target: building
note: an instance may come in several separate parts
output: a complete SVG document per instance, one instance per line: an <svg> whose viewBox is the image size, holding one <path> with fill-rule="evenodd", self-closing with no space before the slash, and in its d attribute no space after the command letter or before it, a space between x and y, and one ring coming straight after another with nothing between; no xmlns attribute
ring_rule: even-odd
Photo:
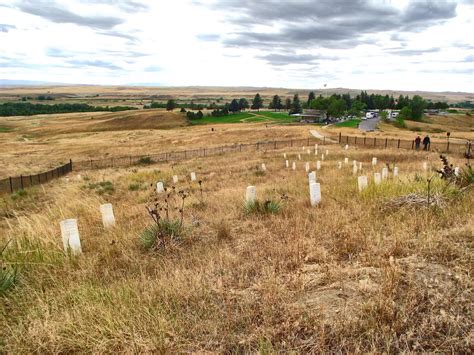
<svg viewBox="0 0 474 355"><path fill-rule="evenodd" d="M300 118L300 122L311 123L320 123L326 120L327 116L326 111L322 110L308 109L304 109L302 113L290 115L297 118Z"/></svg>

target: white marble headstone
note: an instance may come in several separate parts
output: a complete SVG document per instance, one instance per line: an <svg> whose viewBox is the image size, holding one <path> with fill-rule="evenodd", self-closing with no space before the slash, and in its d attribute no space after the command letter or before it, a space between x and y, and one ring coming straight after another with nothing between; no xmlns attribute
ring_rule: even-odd
<svg viewBox="0 0 474 355"><path fill-rule="evenodd" d="M113 209L113 207L111 203L106 203L108 204L104 204L100 205L100 211L102 216L103 226L107 229L115 226L115 219Z"/></svg>
<svg viewBox="0 0 474 355"><path fill-rule="evenodd" d="M66 254L70 250L73 255L78 255L82 253L81 245L78 228L76 219L67 219L60 222L60 226L63 244L64 250Z"/></svg>

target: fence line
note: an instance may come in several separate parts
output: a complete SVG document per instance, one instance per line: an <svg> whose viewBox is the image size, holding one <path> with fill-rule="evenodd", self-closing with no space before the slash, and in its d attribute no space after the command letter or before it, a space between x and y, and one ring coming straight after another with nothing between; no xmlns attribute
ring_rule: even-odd
<svg viewBox="0 0 474 355"><path fill-rule="evenodd" d="M276 150L284 147L303 146L307 145L308 147L312 144L316 143L323 144L330 143L329 138L326 143L326 137L321 140L314 137L309 138L285 140L264 141L253 143L237 143L230 145L220 146L208 148L200 148L192 150L175 151L135 156L129 156L113 157L105 159L87 160L74 162L74 170L84 170L120 167L125 167L180 160L192 158L212 156L228 153L259 151Z"/></svg>
<svg viewBox="0 0 474 355"><path fill-rule="evenodd" d="M13 193L20 190L37 185L42 184L65 175L72 171L73 167L71 159L68 163L63 165L45 172L40 173L32 175L22 175L15 177L11 177L4 179L0 180L0 193Z"/></svg>
<svg viewBox="0 0 474 355"><path fill-rule="evenodd" d="M366 147L371 148L392 148L401 149L416 150L415 144L414 140L406 140L390 138L383 138L359 136L344 136L339 132L338 143L341 144L346 144ZM445 142L429 142L428 151L433 151L445 153L460 154L466 156L472 157L472 141L467 141L464 143L451 142L448 140ZM422 146L419 150L423 150Z"/></svg>
<svg viewBox="0 0 474 355"><path fill-rule="evenodd" d="M119 167L125 167L180 160L199 157L204 157L229 153L274 150L287 147L310 145L316 143L323 144L330 143L347 144L372 148L380 148L415 149L414 141L397 139L370 137L344 136L340 133L337 141L324 137L320 139L315 137L300 139L266 141L253 143L234 144L207 148L200 148L192 150L175 151L144 155L113 157L105 159L87 160L74 162L74 171L83 170ZM25 188L44 183L67 174L73 170L73 163L70 159L70 162L54 169L38 174L7 178L0 181L0 193L12 193ZM448 152L472 157L472 145L471 141L464 143L455 143L447 141L446 143L432 142L429 147L430 151Z"/></svg>

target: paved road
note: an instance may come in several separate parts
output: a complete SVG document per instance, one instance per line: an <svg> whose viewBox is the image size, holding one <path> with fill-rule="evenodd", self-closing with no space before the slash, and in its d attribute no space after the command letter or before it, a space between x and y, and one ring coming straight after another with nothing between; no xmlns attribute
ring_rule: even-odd
<svg viewBox="0 0 474 355"><path fill-rule="evenodd" d="M371 118L373 119L362 120L359 125L359 129L363 131L373 131L377 129L376 127L380 120L380 118Z"/></svg>
<svg viewBox="0 0 474 355"><path fill-rule="evenodd" d="M314 130L310 130L310 133L316 138L322 140L324 140L324 136L319 133L318 131ZM333 140L327 137L326 136L326 141L334 143L336 143L337 142Z"/></svg>

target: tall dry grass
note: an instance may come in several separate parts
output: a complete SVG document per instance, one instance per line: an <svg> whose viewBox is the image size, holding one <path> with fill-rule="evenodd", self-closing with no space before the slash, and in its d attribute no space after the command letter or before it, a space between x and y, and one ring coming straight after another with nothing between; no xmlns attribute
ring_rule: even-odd
<svg viewBox="0 0 474 355"><path fill-rule="evenodd" d="M346 154L339 146L329 146L330 153L316 174L322 190L322 204L311 208L304 162L308 159L315 166L316 156L303 154L295 172L284 167L282 152L226 155L136 169L112 169L86 173L89 181L61 180L29 192L27 196L3 203L2 241L12 239L2 264L20 263L20 277L15 287L1 300L0 341L3 351L12 353L47 352L254 352L393 352L406 351L469 352L472 346L472 281L473 191L460 195L450 194L446 209L429 208L382 210L383 203L388 199L412 192L425 193L427 173L422 171L422 161L427 160L433 166L440 166L435 155L384 150L372 151L351 148L346 155L363 163L365 174L372 175L371 156L379 157L378 172L384 163L397 164L401 175L374 186L359 194L351 163L338 170L335 163ZM151 222L144 209L153 194L149 185L162 179L169 186L174 173L181 177L177 187L192 193L186 201L184 223L190 230L186 242L176 248L159 251L147 251L140 245L139 234ZM245 214L242 207L245 187L255 184L259 200L288 196L279 214ZM59 220L77 216L84 255L76 258L64 257L59 231ZM101 224L99 205L105 202L113 203L117 221L116 228L105 231ZM100 181L111 181L116 191L101 195L83 186ZM196 172L204 187L204 203L199 202L198 185L188 181L191 170ZM289 154L291 162L303 150L294 148ZM267 173L257 172L261 162L266 162ZM444 190L444 182L437 181L432 189ZM130 190L130 183L140 187Z"/></svg>

